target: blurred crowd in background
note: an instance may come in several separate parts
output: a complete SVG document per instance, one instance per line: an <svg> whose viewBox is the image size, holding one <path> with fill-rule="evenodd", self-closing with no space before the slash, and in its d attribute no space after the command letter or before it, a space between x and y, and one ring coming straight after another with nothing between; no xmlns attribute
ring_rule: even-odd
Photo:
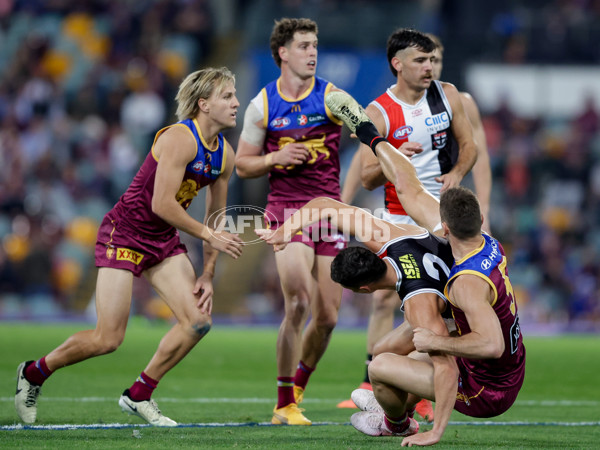
<svg viewBox="0 0 600 450"><path fill-rule="evenodd" d="M241 50L253 41L266 48L273 19L286 15L315 17L321 28L319 45L338 44L343 30L322 27L318 16L309 13L326 13L329 19L342 10L373 8L373 2L327 0L268 2L263 1L155 0L138 1L0 0L0 318L18 317L44 319L80 314L90 306L96 275L93 253L98 223L125 190L150 147L156 130L175 121L173 100L183 76L204 65L222 65L229 62L216 43L225 41ZM491 227L509 254L509 271L516 292L523 321L571 331L599 331L600 323L600 109L591 96L577 115L569 117L522 117L506 104L482 113L493 171ZM385 37L397 26L411 26L440 35L446 47L444 76L462 89L460 66L474 60L510 64L598 64L600 60L600 0L569 0L513 2L509 8L486 5L478 16L471 0L451 2L431 0L405 2L413 21L381 29L380 50L384 53ZM271 253L261 252L256 273L236 308L255 321L279 318L283 303ZM136 281L134 289L134 312L153 316L164 316L147 285ZM346 291L340 317L358 321L368 316L369 303ZM360 192L357 203L373 209L382 205L381 193ZM232 179L230 205L244 201L242 180ZM482 30L484 39L475 43L462 26L448 26L462 21ZM348 141L343 147L344 172L357 145ZM187 242L193 259L200 254L198 242ZM273 15L256 24L256 15L269 9ZM382 16L393 2L375 2ZM219 24L228 13L230 26L224 30ZM246 104L241 105L238 121L239 129ZM238 130L232 130L230 140L235 146ZM238 72L238 92L243 77Z"/></svg>

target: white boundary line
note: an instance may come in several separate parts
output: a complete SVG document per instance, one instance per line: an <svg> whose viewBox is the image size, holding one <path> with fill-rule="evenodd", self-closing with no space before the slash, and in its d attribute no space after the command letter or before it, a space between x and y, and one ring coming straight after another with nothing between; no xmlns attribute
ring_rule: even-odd
<svg viewBox="0 0 600 450"><path fill-rule="evenodd" d="M25 425L20 424L0 426L0 431L30 430L34 431L47 430L62 431L69 430L92 429L108 430L109 429L125 429L148 428L153 427L148 424L129 424L114 423L110 424L79 424L45 425ZM537 422L507 421L500 422L486 421L477 422L461 421L450 421L448 425L459 426L549 426L554 427L558 426L567 427L600 426L600 422ZM214 428L237 427L269 427L271 426L280 427L269 422L243 422L241 423L201 423L179 424L176 428ZM327 425L332 426L350 426L349 422L313 422L312 426L322 426Z"/></svg>
<svg viewBox="0 0 600 450"><path fill-rule="evenodd" d="M163 403L249 403L268 404L276 402L276 398L208 398L204 397L196 398L174 398L157 396L156 401ZM567 400L522 400L524 401L517 400L514 405L517 406L549 406L553 407L562 406L585 406L596 407L600 406L600 401L588 400L579 400L575 401ZM37 400L43 403L50 402L98 403L107 402L116 402L119 397L49 397L43 396ZM316 404L331 403L337 403L344 399L328 399L311 398L303 400L303 403L312 403ZM0 397L0 402L14 402L14 396L9 397Z"/></svg>
<svg viewBox="0 0 600 450"><path fill-rule="evenodd" d="M152 427L148 424L140 424L115 423L111 424L72 424L40 425L24 425L20 424L0 426L0 431L23 430L67 430L90 429L123 429ZM578 426L600 426L600 421L594 422L535 422L513 421L450 421L448 425L464 426L468 425L477 426L563 426L567 427ZM158 400L163 403L252 403L269 404L274 402L274 398L179 398L159 397ZM517 400L514 406L586 406L595 407L600 406L600 401L541 400L525 400L521 401ZM179 424L177 428L208 428L233 427L275 426L268 422L235 422L230 423L201 423ZM117 401L112 397L43 397L39 399L42 403L51 402L98 403ZM305 399L303 403L337 403L340 399ZM349 425L349 422L313 422L313 425ZM0 402L14 402L14 397L0 397Z"/></svg>

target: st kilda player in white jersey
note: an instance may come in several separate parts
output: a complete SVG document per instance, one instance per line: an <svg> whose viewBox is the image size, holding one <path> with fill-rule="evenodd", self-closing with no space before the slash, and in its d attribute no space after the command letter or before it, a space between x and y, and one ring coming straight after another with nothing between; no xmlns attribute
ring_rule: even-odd
<svg viewBox="0 0 600 450"><path fill-rule="evenodd" d="M457 161L458 155L458 145L451 128L452 110L439 81L434 81L419 102L414 105L407 104L395 96L391 88L371 103L382 113L387 133L383 134L394 147L399 148L403 143L408 141L421 143L423 151L412 156L411 161L417 172L419 178L427 190L439 198L442 184L434 179L449 172ZM388 181L385 185L385 204L387 212L392 216L404 216L398 219L410 219L399 201L393 184Z"/></svg>
<svg viewBox="0 0 600 450"><path fill-rule="evenodd" d="M458 91L452 84L433 80L433 62L435 44L428 37L417 31L408 29L399 29L389 37L387 50L390 67L397 82L367 106L366 111L383 137L408 157L415 168L419 179L427 190L438 198L445 189L459 185L476 160L476 149L470 124L462 106ZM397 198L393 184L385 179L377 160L368 147L361 145L361 176L363 185L370 190L385 183L385 203L387 216L382 217L395 223L414 223L407 215Z"/></svg>

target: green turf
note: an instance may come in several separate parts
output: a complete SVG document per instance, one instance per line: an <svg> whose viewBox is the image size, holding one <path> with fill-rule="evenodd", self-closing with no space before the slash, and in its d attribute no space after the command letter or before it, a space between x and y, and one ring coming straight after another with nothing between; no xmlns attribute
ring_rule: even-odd
<svg viewBox="0 0 600 450"><path fill-rule="evenodd" d="M142 426L142 420L121 413L116 401L123 389L129 386L144 367L167 328L166 324L152 324L140 319L133 319L124 343L115 353L83 362L60 371L45 384L39 402L38 425L88 424L129 424L137 426L120 429L36 430L0 430L0 448L278 448L350 449L399 447L398 438L371 438L355 431L348 423L352 410L336 409L336 403L346 398L362 378L365 341L365 331L336 330L328 351L311 379L303 405L306 416L315 422L326 422L334 424L309 427L246 426L202 427L198 424L221 423L268 423L275 400L275 349L276 329L215 326L209 335L174 369L162 381L154 396L166 415L189 427L159 429ZM519 425L466 425L465 422L483 422L456 413L437 448L600 448L600 388L597 383L600 370L600 339L596 336L565 336L553 338L525 338L528 361L525 384L516 404L506 413L492 420L496 422L524 423ZM19 424L13 405L16 366L23 360L38 358L59 344L72 333L82 329L82 325L2 324L0 328L0 427ZM552 425L552 422L582 424L578 426ZM593 421L596 426L584 426Z"/></svg>

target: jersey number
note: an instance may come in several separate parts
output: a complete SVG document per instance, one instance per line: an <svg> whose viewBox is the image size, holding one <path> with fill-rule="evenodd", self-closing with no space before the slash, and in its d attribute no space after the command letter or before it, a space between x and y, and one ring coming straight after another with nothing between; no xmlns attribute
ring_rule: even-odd
<svg viewBox="0 0 600 450"><path fill-rule="evenodd" d="M518 313L515 318L515 320L512 326L511 327L510 334L511 350L511 354L514 354L518 349L518 341L521 333L520 332L520 326L519 322Z"/></svg>
<svg viewBox="0 0 600 450"><path fill-rule="evenodd" d="M438 269L433 265L436 264L444 271L447 280L450 270L442 259L436 255L429 253L425 253L423 256L423 265L428 275L435 280L440 281L440 274Z"/></svg>

